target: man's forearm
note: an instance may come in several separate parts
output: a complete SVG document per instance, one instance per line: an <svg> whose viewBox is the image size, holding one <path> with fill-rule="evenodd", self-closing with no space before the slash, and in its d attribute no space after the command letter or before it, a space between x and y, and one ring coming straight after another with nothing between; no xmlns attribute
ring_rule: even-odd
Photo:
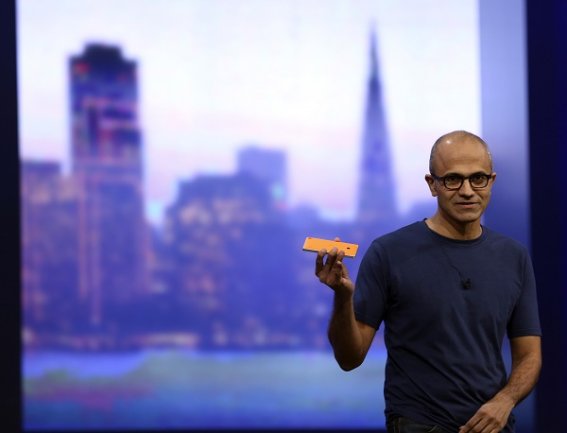
<svg viewBox="0 0 567 433"><path fill-rule="evenodd" d="M338 363L343 370L351 370L359 366L364 361L364 353L361 334L356 321L353 308L353 299L351 295L346 295L342 296L335 293L333 311L330 322L328 332L329 340L333 348L335 357Z"/></svg>
<svg viewBox="0 0 567 433"><path fill-rule="evenodd" d="M513 363L511 373L507 384L497 395L497 397L505 397L510 398L514 406L515 406L523 400L532 390L535 386L537 382L541 368L541 357L538 351L524 356Z"/></svg>

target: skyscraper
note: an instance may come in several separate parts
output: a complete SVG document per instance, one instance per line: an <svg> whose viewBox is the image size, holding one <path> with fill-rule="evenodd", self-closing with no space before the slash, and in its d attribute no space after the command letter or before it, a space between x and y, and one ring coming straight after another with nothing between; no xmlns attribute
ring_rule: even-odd
<svg viewBox="0 0 567 433"><path fill-rule="evenodd" d="M241 173L248 173L265 183L269 190L273 202L277 209L284 210L286 206L287 198L286 175L287 172L285 152L278 150L263 148L251 145L241 149L238 153L238 171Z"/></svg>
<svg viewBox="0 0 567 433"><path fill-rule="evenodd" d="M145 260L147 252L148 241L143 210L142 142L138 118L138 101L137 68L134 61L124 59L118 47L94 44L87 46L83 54L70 58L70 85L72 164L73 175L78 183L79 195L79 264L80 272L79 295L89 306L89 320L91 325L98 325L103 321L105 309L129 301L137 294L144 293L148 282Z"/></svg>
<svg viewBox="0 0 567 433"><path fill-rule="evenodd" d="M77 302L77 294L76 289L78 280L77 261L77 205L75 185L66 177L62 177L60 163L52 161L24 160L21 164L22 256L22 304L24 315L25 342L34 344L27 339L41 328L49 333L54 331L59 332L69 328L69 323L81 315Z"/></svg>
<svg viewBox="0 0 567 433"><path fill-rule="evenodd" d="M370 44L370 72L367 89L361 153L358 207L357 219L359 223L366 225L388 225L397 214L395 200L395 190L391 166L391 159L381 83L379 72L379 68L375 34L371 31Z"/></svg>

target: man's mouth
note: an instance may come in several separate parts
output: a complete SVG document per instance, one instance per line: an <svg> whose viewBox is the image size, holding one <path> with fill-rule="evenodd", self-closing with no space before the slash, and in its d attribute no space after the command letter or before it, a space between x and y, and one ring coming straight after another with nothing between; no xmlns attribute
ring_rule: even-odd
<svg viewBox="0 0 567 433"><path fill-rule="evenodd" d="M475 202L457 202L457 205L461 207L467 208L471 208L476 206L478 204Z"/></svg>

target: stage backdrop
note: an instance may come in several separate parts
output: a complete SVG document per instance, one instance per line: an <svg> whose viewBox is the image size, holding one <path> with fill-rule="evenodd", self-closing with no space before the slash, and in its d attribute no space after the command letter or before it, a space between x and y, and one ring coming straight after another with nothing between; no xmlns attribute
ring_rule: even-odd
<svg viewBox="0 0 567 433"><path fill-rule="evenodd" d="M384 428L382 387L385 354L381 331L364 365L352 373L343 373L335 363L325 335L333 294L314 277L314 254L300 251L305 236L335 237L362 244L360 256L347 262L354 277L362 253L374 237L432 214L436 205L424 181L432 141L449 130L464 129L483 135L486 95L498 99L498 85L487 93L486 80L503 66L480 47L491 46L490 19L502 12L483 13L477 1L423 0L298 1L224 0L207 1L97 0L17 1L22 228L23 388L25 430L74 430L198 428ZM498 113L492 113L486 132L497 163L527 180L525 163L505 164L510 142L498 136ZM527 197L504 180L493 202L513 196L519 213L527 214ZM512 92L513 122L525 126L523 93ZM530 402L518 413L521 425L531 425ZM521 46L521 22L512 22L515 46ZM521 2L513 2L505 14L521 18ZM505 211L489 214L495 225L511 217ZM511 154L526 153L526 142L517 141ZM522 240L528 238L525 224L511 234ZM523 59L520 55L511 65L522 77Z"/></svg>

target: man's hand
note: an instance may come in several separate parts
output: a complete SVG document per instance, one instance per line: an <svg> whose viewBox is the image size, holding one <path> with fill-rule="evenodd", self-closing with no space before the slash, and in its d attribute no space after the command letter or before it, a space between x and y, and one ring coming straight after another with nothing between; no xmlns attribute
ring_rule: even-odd
<svg viewBox="0 0 567 433"><path fill-rule="evenodd" d="M512 399L503 395L497 395L479 408L479 409L467 423L459 429L459 433L498 433L503 429L514 406L514 403Z"/></svg>
<svg viewBox="0 0 567 433"><path fill-rule="evenodd" d="M316 260L315 273L321 283L325 284L334 290L337 295L343 295L352 296L354 289L354 285L349 276L347 268L343 263L344 251L337 251L337 247L328 252L324 249L318 252ZM341 241L338 237L334 241ZM327 256L325 261L325 256Z"/></svg>

